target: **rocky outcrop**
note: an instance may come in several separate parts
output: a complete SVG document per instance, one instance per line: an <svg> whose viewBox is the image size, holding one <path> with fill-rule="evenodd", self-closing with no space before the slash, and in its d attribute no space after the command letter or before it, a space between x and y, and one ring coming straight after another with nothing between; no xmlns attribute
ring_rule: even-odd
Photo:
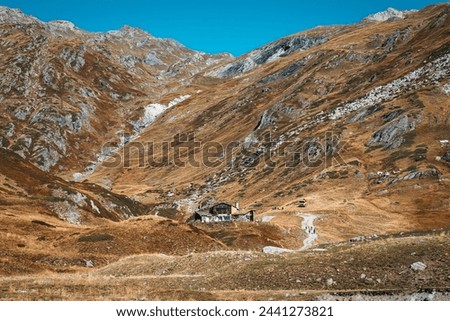
<svg viewBox="0 0 450 321"><path fill-rule="evenodd" d="M430 169L432 170L422 171L414 171L409 173L403 177L403 180L410 180L428 177L436 177L434 178L440 177L438 176L442 174L437 170L435 169Z"/></svg>
<svg viewBox="0 0 450 321"><path fill-rule="evenodd" d="M399 96L411 91L426 87L431 82L438 82L444 79L450 75L450 53L448 53L407 74L406 75L384 85L376 87L368 92L365 96L361 98L336 108L328 115L328 119L335 120L341 118L349 113L394 99Z"/></svg>
<svg viewBox="0 0 450 321"><path fill-rule="evenodd" d="M263 85L264 85L277 81L282 80L301 71L302 68L311 60L315 58L317 58L318 54L312 54L310 55L309 55L305 58L300 60L277 72L265 77L264 78L260 80L258 84Z"/></svg>
<svg viewBox="0 0 450 321"><path fill-rule="evenodd" d="M357 122L363 122L366 118L367 117L375 113L384 109L385 107L382 105L377 104L369 107L357 113L350 119L350 123Z"/></svg>
<svg viewBox="0 0 450 321"><path fill-rule="evenodd" d="M447 151L442 157L442 159L448 162L450 162L450 151Z"/></svg>
<svg viewBox="0 0 450 321"><path fill-rule="evenodd" d="M417 10L407 10L403 11L397 10L393 8L389 8L385 11L379 12L371 15L366 18L367 21L376 22L382 22L392 20L400 19L404 19L410 14L417 12Z"/></svg>
<svg viewBox="0 0 450 321"><path fill-rule="evenodd" d="M380 145L388 149L393 149L397 148L402 144L404 140L403 135L408 132L415 128L415 122L410 122L408 117L405 115L398 120L384 127L375 133L371 138L367 144L369 146Z"/></svg>
<svg viewBox="0 0 450 321"><path fill-rule="evenodd" d="M253 69L258 66L278 59L290 55L295 52L306 50L312 47L320 45L328 41L328 39L324 36L309 37L305 35L299 35L285 38L253 51L241 58L217 69L211 71L206 74L208 76L218 78L226 78L239 76ZM297 65L293 65L277 77L284 77L293 72L301 66L301 62ZM265 81L267 82L271 81L270 79Z"/></svg>

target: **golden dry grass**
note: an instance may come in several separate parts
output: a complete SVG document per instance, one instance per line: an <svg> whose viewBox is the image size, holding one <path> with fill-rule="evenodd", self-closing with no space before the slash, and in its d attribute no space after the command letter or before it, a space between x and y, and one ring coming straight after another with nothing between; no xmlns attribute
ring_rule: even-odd
<svg viewBox="0 0 450 321"><path fill-rule="evenodd" d="M223 251L193 254L182 256L169 256L157 254L150 254L127 257L100 269L92 269L87 272L71 274L43 274L32 276L22 276L4 277L0 280L0 299L5 300L313 300L326 293L375 293L389 295L399 293L407 293L433 289L443 293L450 290L450 272L448 268L450 261L450 239L448 233L431 235L382 239L365 243L352 244L348 243L330 247L324 252L301 252L283 255L267 255L255 252ZM428 265L425 271L413 271L409 265L417 261L423 261ZM329 279L333 280L333 285L326 285Z"/></svg>

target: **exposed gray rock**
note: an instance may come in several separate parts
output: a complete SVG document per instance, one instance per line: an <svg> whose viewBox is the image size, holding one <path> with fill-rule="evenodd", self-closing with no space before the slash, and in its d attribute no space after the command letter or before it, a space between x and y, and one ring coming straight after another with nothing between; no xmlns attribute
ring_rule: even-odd
<svg viewBox="0 0 450 321"><path fill-rule="evenodd" d="M271 125L275 125L280 119L285 118L291 118L295 117L299 112L291 106L286 106L282 104L277 104L269 108L264 111L259 122L256 127L255 130L263 129Z"/></svg>
<svg viewBox="0 0 450 321"><path fill-rule="evenodd" d="M370 91L363 97L345 104L341 105L331 112L325 117L323 119L327 119L335 120L340 118L347 114L362 108L392 100L400 95L412 89L418 89L428 85L430 81L435 82L448 77L449 76L450 54L446 54L441 57L436 59L417 69L387 84L375 88Z"/></svg>
<svg viewBox="0 0 450 321"><path fill-rule="evenodd" d="M259 65L276 59L279 57L284 57L289 55L297 51L309 49L310 48L324 43L328 41L327 37L321 36L313 37L309 37L305 35L302 35L289 38L285 38L270 44L260 49L258 49L251 53L252 58L255 63Z"/></svg>
<svg viewBox="0 0 450 321"><path fill-rule="evenodd" d="M27 105L29 106L21 106L17 108L14 112L14 116L18 119L21 120L25 120L28 115L29 115L31 108L31 106Z"/></svg>
<svg viewBox="0 0 450 321"><path fill-rule="evenodd" d="M345 60L349 62L356 62L354 61L364 64L366 64L372 61L373 60L373 56L371 55L365 55L351 51L345 56Z"/></svg>
<svg viewBox="0 0 450 321"><path fill-rule="evenodd" d="M267 216L263 216L261 219L262 222L267 222L265 223L269 222L274 218L276 217L274 216L269 216L265 215Z"/></svg>
<svg viewBox="0 0 450 321"><path fill-rule="evenodd" d="M85 263L86 267L94 267L94 262L91 260L85 260Z"/></svg>
<svg viewBox="0 0 450 321"><path fill-rule="evenodd" d="M18 9L12 9L4 6L0 6L0 23L15 23L26 24L37 23L40 21L39 20L31 16L26 15Z"/></svg>
<svg viewBox="0 0 450 321"><path fill-rule="evenodd" d="M396 109L396 110L386 113L381 116L385 122L386 123L387 123L393 120L403 113L403 110L399 109Z"/></svg>
<svg viewBox="0 0 450 321"><path fill-rule="evenodd" d="M68 222L71 224L81 224L81 214L80 209L87 205L86 201L87 197L83 194L79 192L71 192L60 189L52 191L52 196L60 201L50 203L49 206L58 216L59 218Z"/></svg>
<svg viewBox="0 0 450 321"><path fill-rule="evenodd" d="M275 73L265 77L258 83L262 84L265 84L279 80L286 78L290 76L298 71L303 67L306 65L306 59L301 59L303 60L298 61L284 69L281 70Z"/></svg>
<svg viewBox="0 0 450 321"><path fill-rule="evenodd" d="M155 52L149 52L144 58L144 63L152 66L155 65L162 65L164 64L163 61L158 58Z"/></svg>
<svg viewBox="0 0 450 321"><path fill-rule="evenodd" d="M282 57L285 57L295 52L308 49L314 46L322 44L329 40L324 36L310 37L304 35L284 38L251 52L246 56L217 69L210 71L205 75L217 78L225 78L238 76L246 72L251 70L257 66L269 62L274 61ZM298 66L293 66L291 70L286 70L285 73L292 73L301 66L301 62ZM272 81L269 79L265 81Z"/></svg>
<svg viewBox="0 0 450 321"><path fill-rule="evenodd" d="M253 132L246 137L245 138L243 143L242 146L245 149L247 149L258 144L258 139L257 135Z"/></svg>
<svg viewBox="0 0 450 321"><path fill-rule="evenodd" d="M49 28L52 33L59 34L64 34L73 32L77 32L78 33L82 31L79 29L71 22L63 20L54 20L47 23L47 27Z"/></svg>
<svg viewBox="0 0 450 321"><path fill-rule="evenodd" d="M398 42L406 40L410 35L412 30L410 29L412 28L407 28L403 30L397 30L392 34L386 38L381 47L385 49L388 53L393 51L396 47L398 43Z"/></svg>
<svg viewBox="0 0 450 321"><path fill-rule="evenodd" d="M330 287L331 287L335 284L337 283L331 278L328 278L326 282L327 286Z"/></svg>
<svg viewBox="0 0 450 321"><path fill-rule="evenodd" d="M450 95L450 82L449 84L445 84L442 88L442 90L443 90L445 94Z"/></svg>
<svg viewBox="0 0 450 321"><path fill-rule="evenodd" d="M74 49L67 47L64 48L59 57L65 61L67 66L71 67L74 71L78 72L85 64L84 54L85 52L85 46L80 46L75 49Z"/></svg>
<svg viewBox="0 0 450 321"><path fill-rule="evenodd" d="M348 293L342 294L334 293L336 294L329 294L318 296L315 300L326 301L391 301L389 302L396 301L446 301L450 300L450 293L448 292L415 292L410 292L406 291L401 293L388 293L384 294L368 293L370 294L362 293L358 293L349 295Z"/></svg>
<svg viewBox="0 0 450 321"><path fill-rule="evenodd" d="M362 236L356 236L358 237L354 237L350 239L350 242L361 242L366 240L366 237Z"/></svg>
<svg viewBox="0 0 450 321"><path fill-rule="evenodd" d="M450 151L447 151L442 157L442 159L448 162L450 162Z"/></svg>
<svg viewBox="0 0 450 321"><path fill-rule="evenodd" d="M274 114L272 110L268 109L269 110L265 110L262 115L259 123L255 129L256 130L263 129L275 123L276 119L275 120Z"/></svg>
<svg viewBox="0 0 450 321"><path fill-rule="evenodd" d="M336 68L340 66L344 63L348 62L352 63L353 62L357 62L362 64L366 64L370 63L374 61L374 55L370 53L368 54L354 53L356 52L351 51L350 53L344 54L334 56L333 59L329 60L325 65L325 69L332 69ZM373 81L374 79L370 80Z"/></svg>
<svg viewBox="0 0 450 321"><path fill-rule="evenodd" d="M405 19L408 15L417 11L418 10L410 10L400 11L390 7L387 10L370 15L369 16L365 18L365 20L375 22L392 21L400 19Z"/></svg>
<svg viewBox="0 0 450 321"><path fill-rule="evenodd" d="M0 97L6 114L0 125L1 144L34 163L43 170L66 171L80 171L94 153L79 153L87 141L100 145L109 139L109 132L104 132L106 128L116 131L120 129L128 131L128 122L143 103L142 97L136 98L147 90L151 98L170 81L171 91L191 81L187 76L205 69L212 64L231 60L229 55L211 55L189 49L172 40L155 38L140 29L127 27L107 33L91 33L83 31L67 21L42 22L17 10L0 6L0 47L4 49L1 54L3 59L0 80ZM163 65L168 61L180 67L187 74L166 75L163 71L164 67L149 67L155 65ZM111 108L110 122L99 124L97 120L108 116L110 103L118 108ZM5 128L10 121L16 124L15 128ZM134 68L142 62L144 71ZM76 164L72 169L67 163ZM135 100L129 104L120 103ZM121 61L122 67L116 64Z"/></svg>
<svg viewBox="0 0 450 321"><path fill-rule="evenodd" d="M307 158L310 161L314 161L318 159L320 155L322 155L324 151L322 145L317 141L313 139L305 143L304 148L304 154Z"/></svg>
<svg viewBox="0 0 450 321"><path fill-rule="evenodd" d="M361 111L360 111L356 114L350 119L350 123L356 122L359 121L361 122L365 120L366 117L371 115L375 113L384 109L384 106L379 104L375 104L377 105L369 106L368 108Z"/></svg>
<svg viewBox="0 0 450 321"><path fill-rule="evenodd" d="M56 164L61 157L60 153L55 149L51 147L47 147L40 145L35 144L33 148L33 151L31 157L33 162L41 169L45 171L49 171L52 166L56 165Z"/></svg>
<svg viewBox="0 0 450 321"><path fill-rule="evenodd" d="M8 137L12 137L14 134L15 127L14 123L9 123L6 125L5 136Z"/></svg>
<svg viewBox="0 0 450 321"><path fill-rule="evenodd" d="M131 55L124 55L120 57L120 63L124 66L128 68L134 68L136 64L137 63L139 62L139 58L135 56Z"/></svg>
<svg viewBox="0 0 450 321"><path fill-rule="evenodd" d="M52 66L54 65L49 64L42 72L42 77L44 84L48 87L53 89L54 90L59 90L59 85L58 85L60 77L60 75L58 71Z"/></svg>
<svg viewBox="0 0 450 321"><path fill-rule="evenodd" d="M388 125L378 131L372 136L367 145L369 146L380 145L388 149L394 149L399 147L404 141L403 134L407 133L415 128L415 122L410 123L408 118L406 115L401 118L395 122Z"/></svg>
<svg viewBox="0 0 450 321"><path fill-rule="evenodd" d="M432 170L422 171L414 171L409 173L403 177L403 180L409 180L422 178L427 177L439 177L439 176L441 173L436 169L430 169Z"/></svg>
<svg viewBox="0 0 450 321"><path fill-rule="evenodd" d="M235 76L244 73L253 69L257 65L252 59L248 57L244 59L236 62L231 63L222 68L220 68L217 72L213 73L210 73L207 75L219 78L223 78Z"/></svg>

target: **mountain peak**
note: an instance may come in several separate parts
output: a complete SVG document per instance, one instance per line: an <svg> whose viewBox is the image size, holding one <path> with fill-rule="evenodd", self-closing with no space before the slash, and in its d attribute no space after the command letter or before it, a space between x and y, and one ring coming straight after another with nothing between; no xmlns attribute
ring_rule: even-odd
<svg viewBox="0 0 450 321"><path fill-rule="evenodd" d="M138 27L134 27L127 25L123 25L120 29L116 30L111 30L107 32L107 34L116 36L121 37L134 38L138 37L151 38L156 38L153 36L148 32Z"/></svg>
<svg viewBox="0 0 450 321"><path fill-rule="evenodd" d="M11 8L4 6L0 6L0 23L31 23L39 21L39 20L31 16L25 14L20 10L15 8Z"/></svg>
<svg viewBox="0 0 450 321"><path fill-rule="evenodd" d="M409 10L401 11L391 7L390 6L387 10L370 15L366 18L369 21L380 22L397 19L405 19L408 14L413 13L418 11L416 10Z"/></svg>
<svg viewBox="0 0 450 321"><path fill-rule="evenodd" d="M80 32L81 30L72 23L72 22L64 20L55 20L47 22L47 25L50 29L51 31L66 32Z"/></svg>

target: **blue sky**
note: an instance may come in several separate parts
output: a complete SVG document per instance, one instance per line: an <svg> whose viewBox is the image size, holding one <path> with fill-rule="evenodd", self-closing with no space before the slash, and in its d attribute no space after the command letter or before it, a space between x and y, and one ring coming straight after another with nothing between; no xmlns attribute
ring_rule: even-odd
<svg viewBox="0 0 450 321"><path fill-rule="evenodd" d="M17 8L44 21L60 19L71 21L80 28L90 31L104 31L117 29L124 25L139 27L158 37L174 38L190 48L211 53L230 52L235 55L239 55L284 36L314 27L318 25L345 24L357 22L369 14L384 10L389 7L403 10L408 9L418 9L440 1L414 0L379 0L375 1L325 0L310 1L292 0L233 0L213 1L199 0L187 1L169 0L145 1L139 0L113 1L99 0L0 0L1 5Z"/></svg>

